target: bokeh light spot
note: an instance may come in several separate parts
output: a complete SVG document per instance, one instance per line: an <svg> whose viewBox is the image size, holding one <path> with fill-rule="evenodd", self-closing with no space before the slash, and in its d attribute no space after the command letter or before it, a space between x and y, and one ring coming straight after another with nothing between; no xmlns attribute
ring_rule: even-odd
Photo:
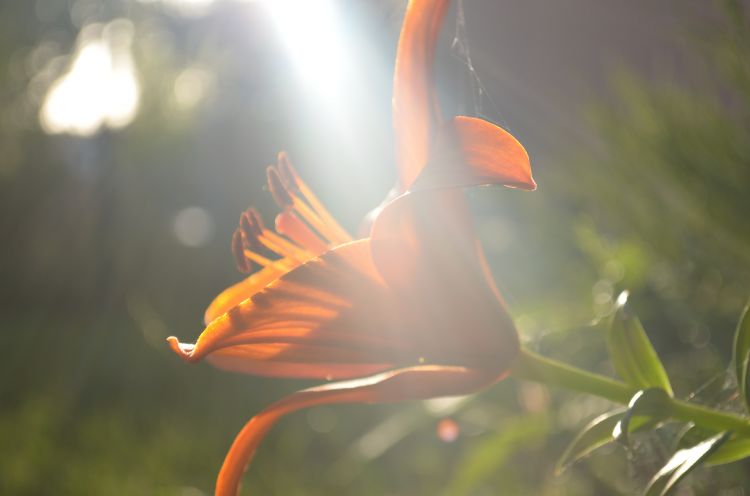
<svg viewBox="0 0 750 496"><path fill-rule="evenodd" d="M94 23L82 29L78 41L78 46L68 71L52 84L45 97L40 113L40 119L43 129L49 133L68 133L86 136L94 134L103 126L118 128L126 126L135 118L140 97L140 89L131 52L133 25L128 19L118 19L103 26Z"/></svg>
<svg viewBox="0 0 750 496"><path fill-rule="evenodd" d="M543 385L535 383L523 383L518 390L518 398L521 405L527 412L535 414L546 411L549 405L550 401L548 389Z"/></svg>
<svg viewBox="0 0 750 496"><path fill-rule="evenodd" d="M174 96L176 105L183 109L191 109L204 100L212 84L212 76L208 71L195 67L191 67L182 71L177 77L174 84Z"/></svg>
<svg viewBox="0 0 750 496"><path fill-rule="evenodd" d="M213 218L204 208L194 206L185 208L178 212L174 220L173 227L173 231L178 241L182 244L189 247L199 247L205 245L211 238L213 234L213 227L214 223Z"/></svg>
<svg viewBox="0 0 750 496"><path fill-rule="evenodd" d="M451 443L457 440L460 434L460 428L457 422L450 418L443 418L437 425L437 435L440 440L446 443Z"/></svg>

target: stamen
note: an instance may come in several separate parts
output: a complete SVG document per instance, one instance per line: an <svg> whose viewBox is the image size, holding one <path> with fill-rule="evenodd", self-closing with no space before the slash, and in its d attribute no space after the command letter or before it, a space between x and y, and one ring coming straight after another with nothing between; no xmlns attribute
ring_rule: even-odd
<svg viewBox="0 0 750 496"><path fill-rule="evenodd" d="M297 213L317 231L324 237L334 244L342 244L348 241L337 234L334 230L330 229L330 225L325 223L310 206L295 195L293 195L293 210Z"/></svg>
<svg viewBox="0 0 750 496"><path fill-rule="evenodd" d="M286 188L295 190L299 189L297 185L301 180L295 169L294 169L286 152L282 151L277 154L277 168L280 174L280 176Z"/></svg>
<svg viewBox="0 0 750 496"><path fill-rule="evenodd" d="M236 266L239 271L243 273L250 273L252 270L252 266L244 255L243 237L239 228L234 231L231 244Z"/></svg>
<svg viewBox="0 0 750 496"><path fill-rule="evenodd" d="M291 197L284 184L283 184L278 171L272 166L267 167L267 180L270 191L274 199L280 208L284 209L291 206L293 202Z"/></svg>
<svg viewBox="0 0 750 496"><path fill-rule="evenodd" d="M252 272L253 262L264 267L276 262L259 253L268 250L281 257L303 263L311 258L324 252L329 248L329 244L342 244L352 240L351 236L339 225L294 170L285 152L278 155L278 165L267 169L268 187L276 202L283 210L276 218L276 230L281 234L288 236L290 240L265 227L261 215L251 207L241 214L239 225L232 238L232 248L238 270L245 273Z"/></svg>
<svg viewBox="0 0 750 496"><path fill-rule="evenodd" d="M253 266L252 262L264 267L273 263L272 260L257 253L265 248L263 244L258 240L263 234L264 229L262 219L257 211L253 208L249 208L240 216L240 224L233 234L232 241L232 250L238 270L244 273L249 273L253 271Z"/></svg>
<svg viewBox="0 0 750 496"><path fill-rule="evenodd" d="M282 257L290 257L301 263L304 262L315 256L265 227L264 222L259 212L253 208L250 208L243 213L241 220L241 226L243 229L243 238L247 236L249 243L245 248L251 252L256 254L264 249L267 249Z"/></svg>
<svg viewBox="0 0 750 496"><path fill-rule="evenodd" d="M251 250L245 249L242 254L248 259L264 267L272 264L273 261Z"/></svg>
<svg viewBox="0 0 750 496"><path fill-rule="evenodd" d="M352 241L351 237L338 223L317 198L292 166L287 154L283 151L278 154L277 169L281 180L287 192L291 194L292 200L298 199L294 203L294 208L322 235L335 244L341 244ZM308 203L301 202L293 192L297 192Z"/></svg>
<svg viewBox="0 0 750 496"><path fill-rule="evenodd" d="M248 220L252 229L254 238L259 242L259 238L268 230L266 227L262 217L260 213L254 208L247 209Z"/></svg>
<svg viewBox="0 0 750 496"><path fill-rule="evenodd" d="M291 210L285 210L278 214L275 220L276 231L288 237L301 246L315 253L322 253L328 249L327 243L323 240L311 229Z"/></svg>
<svg viewBox="0 0 750 496"><path fill-rule="evenodd" d="M240 217L240 226L239 228L242 234L243 246L248 249L255 251L259 251L262 250L262 245L256 240L262 233L263 226L262 219L256 210L252 208L248 208Z"/></svg>
<svg viewBox="0 0 750 496"><path fill-rule="evenodd" d="M293 258L301 263L305 262L314 256L313 254L304 249L297 246L284 238L265 228L262 235L258 239L265 247L284 257L288 257Z"/></svg>

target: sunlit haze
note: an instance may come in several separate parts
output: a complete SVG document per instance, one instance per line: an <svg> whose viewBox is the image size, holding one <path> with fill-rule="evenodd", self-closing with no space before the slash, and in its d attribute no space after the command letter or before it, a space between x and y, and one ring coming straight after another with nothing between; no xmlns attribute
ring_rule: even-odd
<svg viewBox="0 0 750 496"><path fill-rule="evenodd" d="M330 0L311 1L307 0L279 0L264 3L278 29L303 80L310 88L327 95L334 95L344 75L345 62L344 43L340 36L339 26L334 2Z"/></svg>
<svg viewBox="0 0 750 496"><path fill-rule="evenodd" d="M0 19L0 233L4 234L0 283L0 495L220 495L539 495L750 494L750 0L685 1L373 0L21 0L2 2Z"/></svg>

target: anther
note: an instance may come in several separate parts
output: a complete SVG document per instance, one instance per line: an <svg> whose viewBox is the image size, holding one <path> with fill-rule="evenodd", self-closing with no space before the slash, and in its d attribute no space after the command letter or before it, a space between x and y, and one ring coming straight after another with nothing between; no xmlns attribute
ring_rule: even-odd
<svg viewBox="0 0 750 496"><path fill-rule="evenodd" d="M313 227L324 237L337 244L351 241L349 234L342 228L337 223L297 173L293 167L287 154L283 151L278 154L276 170L288 193L293 192L294 209Z"/></svg>
<svg viewBox="0 0 750 496"><path fill-rule="evenodd" d="M252 265L244 255L243 236L239 228L233 232L231 246L236 266L239 271L243 273L248 273L252 271Z"/></svg>
<svg viewBox="0 0 750 496"><path fill-rule="evenodd" d="M283 209L292 205L293 204L293 200L282 181L276 168L271 166L267 168L267 176L269 189L274 199L279 206L279 207Z"/></svg>
<svg viewBox="0 0 750 496"><path fill-rule="evenodd" d="M298 190L299 179L297 174L292 165L287 153L283 151L280 151L277 157L277 170L285 187L290 190Z"/></svg>
<svg viewBox="0 0 750 496"><path fill-rule="evenodd" d="M257 236L261 235L266 229L263 219L259 212L254 208L249 208L247 211L248 215L251 217L253 226L255 230Z"/></svg>
<svg viewBox="0 0 750 496"><path fill-rule="evenodd" d="M245 248L256 251L262 249L262 245L259 243L257 238L262 234L262 229L257 224L256 217L254 209L249 209L241 214L239 225L239 229L241 232L244 249Z"/></svg>

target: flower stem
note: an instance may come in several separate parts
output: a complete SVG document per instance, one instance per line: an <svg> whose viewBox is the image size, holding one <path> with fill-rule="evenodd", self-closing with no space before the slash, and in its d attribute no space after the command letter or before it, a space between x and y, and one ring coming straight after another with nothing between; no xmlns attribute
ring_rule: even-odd
<svg viewBox="0 0 750 496"><path fill-rule="evenodd" d="M512 370L512 374L520 379L530 380L546 384L593 395L607 399L617 403L626 404L639 389L623 382L590 372L547 358L524 349L522 349ZM721 431L732 430L735 434L750 438L750 419L719 411L677 399L670 399L670 416L676 419L693 423L706 428Z"/></svg>
<svg viewBox="0 0 750 496"><path fill-rule="evenodd" d="M512 374L518 378L539 382L549 385L594 395L619 403L627 404L638 389L616 380L580 369L537 354L522 348L519 356L512 370Z"/></svg>
<svg viewBox="0 0 750 496"><path fill-rule="evenodd" d="M750 419L741 417L733 414L712 409L699 405L676 399L672 399L672 406L671 417L681 420L692 422L702 427L719 431L731 430L737 435L743 437L750 437Z"/></svg>

